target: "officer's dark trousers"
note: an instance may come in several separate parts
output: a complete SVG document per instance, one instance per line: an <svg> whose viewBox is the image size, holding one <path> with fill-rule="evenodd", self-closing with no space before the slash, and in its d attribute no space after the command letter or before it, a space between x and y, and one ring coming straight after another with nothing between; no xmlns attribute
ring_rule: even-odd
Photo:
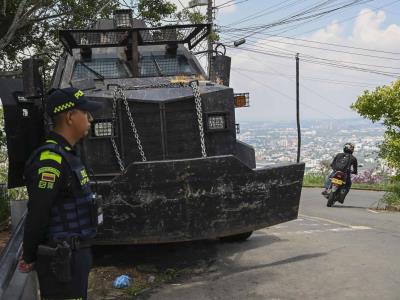
<svg viewBox="0 0 400 300"><path fill-rule="evenodd" d="M91 249L90 247L72 251L72 280L66 283L58 282L54 275L49 270L49 263L39 258L36 265L36 270L38 274L41 296L44 299L87 299L88 277L92 262L92 256Z"/></svg>

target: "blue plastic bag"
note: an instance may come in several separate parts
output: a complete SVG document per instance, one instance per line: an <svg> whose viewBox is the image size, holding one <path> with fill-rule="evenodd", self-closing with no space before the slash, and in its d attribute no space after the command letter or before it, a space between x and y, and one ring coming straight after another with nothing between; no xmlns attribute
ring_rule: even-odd
<svg viewBox="0 0 400 300"><path fill-rule="evenodd" d="M132 282L132 278L127 275L121 275L114 280L113 285L114 288L126 288L130 286Z"/></svg>

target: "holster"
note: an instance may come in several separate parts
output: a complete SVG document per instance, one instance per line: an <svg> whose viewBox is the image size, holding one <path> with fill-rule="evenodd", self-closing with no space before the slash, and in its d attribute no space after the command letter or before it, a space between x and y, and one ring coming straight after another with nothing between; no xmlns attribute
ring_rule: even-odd
<svg viewBox="0 0 400 300"><path fill-rule="evenodd" d="M98 223L98 205L96 197L92 197L92 201L90 209L90 214L91 224L93 224L97 225Z"/></svg>
<svg viewBox="0 0 400 300"><path fill-rule="evenodd" d="M49 270L55 277L59 282L69 282L72 278L71 273L71 269L72 251L70 245L65 241L56 244L56 246L54 247L47 245L39 245L37 255L45 258L49 262L48 267L49 265Z"/></svg>

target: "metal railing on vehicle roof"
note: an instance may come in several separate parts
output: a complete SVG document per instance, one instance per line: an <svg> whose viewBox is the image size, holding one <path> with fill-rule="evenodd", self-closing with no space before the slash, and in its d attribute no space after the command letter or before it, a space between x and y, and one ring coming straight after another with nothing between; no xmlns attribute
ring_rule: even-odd
<svg viewBox="0 0 400 300"><path fill-rule="evenodd" d="M90 48L127 46L130 42L130 37L137 32L138 40L138 45L152 45L175 44L188 44L188 48L191 49L209 35L211 28L210 24L191 24L187 25L171 25L159 27L147 28L139 28L101 29L69 30L59 30L59 39L68 52L72 53L72 49L90 47Z"/></svg>

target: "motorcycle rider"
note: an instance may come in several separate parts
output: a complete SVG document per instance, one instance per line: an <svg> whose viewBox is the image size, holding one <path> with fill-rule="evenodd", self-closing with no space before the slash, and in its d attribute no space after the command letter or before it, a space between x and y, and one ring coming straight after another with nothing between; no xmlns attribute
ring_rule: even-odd
<svg viewBox="0 0 400 300"><path fill-rule="evenodd" d="M348 142L344 145L343 149L343 153L340 153L337 154L330 165L333 170L327 178L324 185L325 190L321 194L325 196L328 195L328 190L331 184L331 179L338 170L337 165L338 167L338 161L343 158L348 161L345 164L347 165L344 171L346 174L346 182L345 184L346 194L348 193L351 187L352 183L351 178L351 174L357 174L357 164L358 166L357 160L355 156L353 156L354 149L355 147L353 143ZM348 154L347 156L342 154Z"/></svg>

